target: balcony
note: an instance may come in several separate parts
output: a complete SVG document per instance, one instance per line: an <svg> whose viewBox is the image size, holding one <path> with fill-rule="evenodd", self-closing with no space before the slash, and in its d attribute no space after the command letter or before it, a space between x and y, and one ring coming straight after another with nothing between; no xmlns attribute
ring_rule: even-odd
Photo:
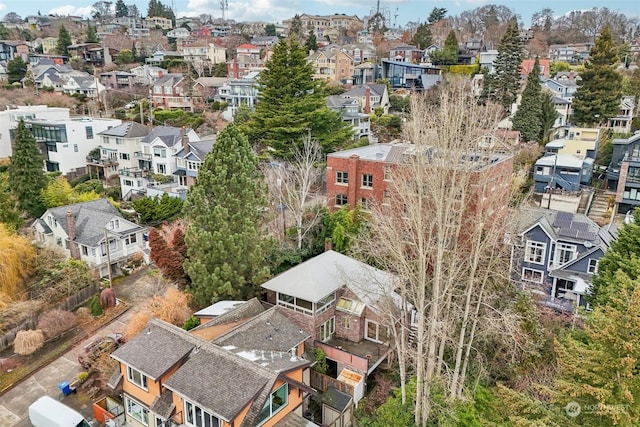
<svg viewBox="0 0 640 427"><path fill-rule="evenodd" d="M119 165L116 159L108 158L94 158L88 157L87 156L86 161L88 165L99 166L104 167L115 166Z"/></svg>
<svg viewBox="0 0 640 427"><path fill-rule="evenodd" d="M134 152L133 155L134 159L138 159L142 160L151 161L152 159L152 154L141 152L137 151L139 152Z"/></svg>
<svg viewBox="0 0 640 427"><path fill-rule="evenodd" d="M149 170L145 169L137 168L127 168L123 169L120 169L117 173L121 176L135 178L147 178L149 175Z"/></svg>

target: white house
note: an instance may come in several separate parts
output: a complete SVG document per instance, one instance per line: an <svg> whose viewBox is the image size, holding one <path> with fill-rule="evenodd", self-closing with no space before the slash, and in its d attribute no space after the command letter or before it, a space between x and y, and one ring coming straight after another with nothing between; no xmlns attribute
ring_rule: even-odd
<svg viewBox="0 0 640 427"><path fill-rule="evenodd" d="M151 172L157 174L169 176L173 176L177 169L176 159L175 155L183 148L183 142L193 142L200 141L199 137L193 129L183 129L165 126L159 126L155 128L139 142L143 153L151 156Z"/></svg>
<svg viewBox="0 0 640 427"><path fill-rule="evenodd" d="M50 172L59 171L64 175L72 173L85 173L86 165L86 159L89 153L100 145L99 133L107 129L121 124L121 120L100 118L83 117L78 118L51 120L43 120L31 119L25 122L26 126L30 129L36 140L40 143L44 158L44 169Z"/></svg>
<svg viewBox="0 0 640 427"><path fill-rule="evenodd" d="M9 108L0 112L0 159L12 156L12 147L11 134L12 130L16 128L20 119L29 120L33 119L44 120L60 120L69 119L69 108L50 107L43 105L34 105L32 106L21 106Z"/></svg>
<svg viewBox="0 0 640 427"><path fill-rule="evenodd" d="M109 271L107 267L107 257L109 257L112 270L123 263L131 257L138 254L147 262L149 261L145 235L148 229L126 220L106 198L49 209L32 225L37 245L45 247L60 247L68 258L80 259L86 262L90 266L98 268L101 277L107 276Z"/></svg>

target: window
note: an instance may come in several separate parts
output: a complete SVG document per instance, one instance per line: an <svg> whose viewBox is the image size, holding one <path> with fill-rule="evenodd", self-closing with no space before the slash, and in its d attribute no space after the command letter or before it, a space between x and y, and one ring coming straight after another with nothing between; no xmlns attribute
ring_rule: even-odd
<svg viewBox="0 0 640 427"><path fill-rule="evenodd" d="M326 296L319 301L316 305L317 309L316 310L316 314L319 314L325 311L335 303L335 292L332 292L332 293Z"/></svg>
<svg viewBox="0 0 640 427"><path fill-rule="evenodd" d="M388 335L384 331L383 327L378 323L369 319L365 319L365 339L376 342L381 343L386 341Z"/></svg>
<svg viewBox="0 0 640 427"><path fill-rule="evenodd" d="M289 384L284 383L275 391L271 395L260 412L256 425L258 426L276 414L289 403Z"/></svg>
<svg viewBox="0 0 640 427"><path fill-rule="evenodd" d="M82 255L88 256L89 255L89 251L87 246L81 245L81 249Z"/></svg>
<svg viewBox="0 0 640 427"><path fill-rule="evenodd" d="M542 271L532 269L528 268L523 268L522 273L522 280L524 281L538 283L542 283L543 281L543 275Z"/></svg>
<svg viewBox="0 0 640 427"><path fill-rule="evenodd" d="M115 141L116 141L116 145L123 145L124 143L124 139L122 138L116 138Z"/></svg>
<svg viewBox="0 0 640 427"><path fill-rule="evenodd" d="M89 139L93 139L93 128L90 126L86 126L85 128L86 134L86 138Z"/></svg>
<svg viewBox="0 0 640 427"><path fill-rule="evenodd" d="M127 153L119 153L119 156L121 160L130 160L130 155Z"/></svg>
<svg viewBox="0 0 640 427"><path fill-rule="evenodd" d="M220 421L217 417L213 415L196 405L190 402L185 400L185 419L186 425L190 426L203 427L218 427L221 425Z"/></svg>
<svg viewBox="0 0 640 427"><path fill-rule="evenodd" d="M361 200L361 204L362 210L366 211L370 211L371 209L371 203L370 199L366 198L362 198Z"/></svg>
<svg viewBox="0 0 640 427"><path fill-rule="evenodd" d="M114 219L109 221L109 226L107 227L111 230L114 230L119 228L119 219Z"/></svg>
<svg viewBox="0 0 640 427"><path fill-rule="evenodd" d="M347 204L348 203L348 199L347 195L343 194L336 194L335 203L336 206L342 206Z"/></svg>
<svg viewBox="0 0 640 427"><path fill-rule="evenodd" d="M391 201L389 192L386 189L383 193L383 205L390 205L390 203Z"/></svg>
<svg viewBox="0 0 640 427"><path fill-rule="evenodd" d="M123 180L123 184L126 186L130 186L132 187L134 183L133 182L132 180L124 179Z"/></svg>
<svg viewBox="0 0 640 427"><path fill-rule="evenodd" d="M351 318L347 316L343 316L345 317L342 317L341 324L342 328L346 329L350 329L350 322Z"/></svg>
<svg viewBox="0 0 640 427"><path fill-rule="evenodd" d="M330 339L335 331L335 318L336 317L332 316L319 327L318 336L321 341L326 341Z"/></svg>
<svg viewBox="0 0 640 427"><path fill-rule="evenodd" d="M127 365L127 378L130 383L132 383L145 390L147 390L147 377L139 371Z"/></svg>
<svg viewBox="0 0 640 427"><path fill-rule="evenodd" d="M137 242L137 237L135 233L133 233L126 237L125 241L126 245L128 245L133 244Z"/></svg>
<svg viewBox="0 0 640 427"><path fill-rule="evenodd" d="M576 255L576 246L568 244L561 243L557 243L555 253L553 265L556 266L561 266L574 259Z"/></svg>
<svg viewBox="0 0 640 427"><path fill-rule="evenodd" d="M76 144L75 143L73 147L74 151L74 152L78 152L78 145Z"/></svg>
<svg viewBox="0 0 640 427"><path fill-rule="evenodd" d="M166 158L166 149L162 148L153 148L153 153L154 157L157 157Z"/></svg>
<svg viewBox="0 0 640 427"><path fill-rule="evenodd" d="M166 165L162 164L157 164L157 172L161 174L166 174Z"/></svg>
<svg viewBox="0 0 640 427"><path fill-rule="evenodd" d="M126 408L127 414L138 421L142 423L143 425L147 426L149 425L148 420L148 409L144 407L140 404L129 397L125 395Z"/></svg>
<svg viewBox="0 0 640 427"><path fill-rule="evenodd" d="M277 300L277 305L287 307L295 311L300 312L307 315L313 315L313 304L309 301L299 298L294 297L283 293L278 293Z"/></svg>
<svg viewBox="0 0 640 427"><path fill-rule="evenodd" d="M599 260L597 259L589 259L588 269L588 273L592 274L596 274L598 270L598 266Z"/></svg>
<svg viewBox="0 0 640 427"><path fill-rule="evenodd" d="M368 174L364 174L363 173L362 178L361 186L365 188L372 188L373 186L373 175Z"/></svg>
<svg viewBox="0 0 640 427"><path fill-rule="evenodd" d="M384 175L383 180L386 181L391 181L391 168L389 167L385 167L384 170Z"/></svg>
<svg viewBox="0 0 640 427"><path fill-rule="evenodd" d="M339 184L348 184L348 172L344 171L337 171L336 174L336 183Z"/></svg>
<svg viewBox="0 0 640 427"><path fill-rule="evenodd" d="M545 243L527 240L526 244L525 255L525 261L531 263L544 264L544 261L546 245Z"/></svg>

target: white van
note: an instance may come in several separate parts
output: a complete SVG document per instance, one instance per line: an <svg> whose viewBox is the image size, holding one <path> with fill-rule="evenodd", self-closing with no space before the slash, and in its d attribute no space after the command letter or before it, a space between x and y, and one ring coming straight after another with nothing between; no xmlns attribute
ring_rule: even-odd
<svg viewBox="0 0 640 427"><path fill-rule="evenodd" d="M48 396L43 396L29 406L29 419L34 427L90 427L90 425L79 412L78 412L59 401Z"/></svg>

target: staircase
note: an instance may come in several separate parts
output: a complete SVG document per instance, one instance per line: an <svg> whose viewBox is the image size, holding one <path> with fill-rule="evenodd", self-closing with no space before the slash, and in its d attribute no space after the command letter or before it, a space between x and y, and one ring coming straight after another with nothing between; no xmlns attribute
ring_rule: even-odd
<svg viewBox="0 0 640 427"><path fill-rule="evenodd" d="M609 204L609 200L612 195L611 193L597 191L594 196L592 200L590 205L587 209L587 216L594 221L599 223L609 218L608 212Z"/></svg>

